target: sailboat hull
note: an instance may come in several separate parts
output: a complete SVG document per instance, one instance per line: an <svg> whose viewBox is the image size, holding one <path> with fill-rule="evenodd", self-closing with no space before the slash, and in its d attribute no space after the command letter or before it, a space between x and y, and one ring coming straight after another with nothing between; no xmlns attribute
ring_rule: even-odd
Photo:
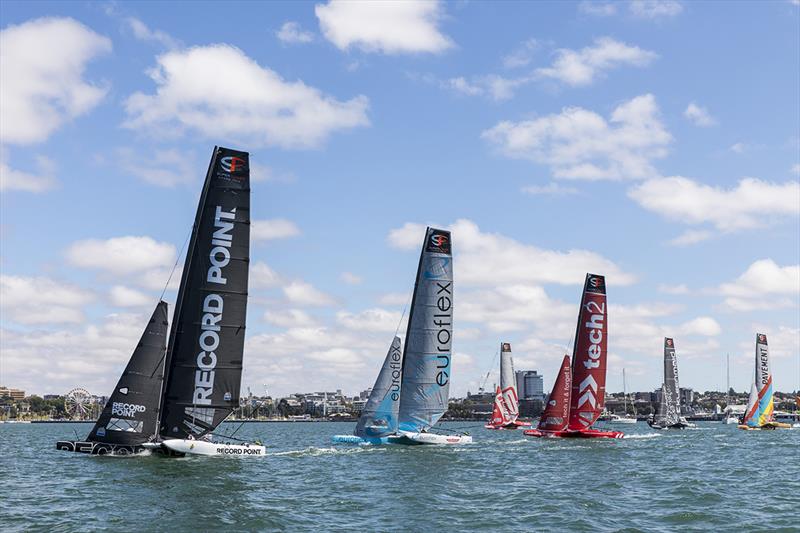
<svg viewBox="0 0 800 533"><path fill-rule="evenodd" d="M174 452L190 455L215 456L228 456L245 457L262 456L266 455L266 448L260 445L248 444L237 445L217 443L205 441L188 439L167 439L161 442L161 445Z"/></svg>
<svg viewBox="0 0 800 533"><path fill-rule="evenodd" d="M455 435L457 434L446 435L431 433L414 432L400 431L399 434L402 438L395 443L400 444L418 444L441 445L452 445L469 444L473 442L473 438L468 435Z"/></svg>
<svg viewBox="0 0 800 533"><path fill-rule="evenodd" d="M91 441L56 441L56 450L80 453L91 455L102 455L125 456L139 455L149 452L145 447L137 445L120 445L103 443Z"/></svg>
<svg viewBox="0 0 800 533"><path fill-rule="evenodd" d="M486 424L484 427L491 430L515 430L521 427L527 427L531 426L531 422L525 422L515 421L511 423L506 425L500 425Z"/></svg>
<svg viewBox="0 0 800 533"><path fill-rule="evenodd" d="M526 436L544 438L623 438L624 432L610 430L610 431L594 429L579 430L550 431L535 429L526 430L522 433Z"/></svg>
<svg viewBox="0 0 800 533"><path fill-rule="evenodd" d="M770 422L760 426L753 427L745 425L737 425L738 429L746 430L748 431L763 430L792 429L792 425L784 423L778 422Z"/></svg>

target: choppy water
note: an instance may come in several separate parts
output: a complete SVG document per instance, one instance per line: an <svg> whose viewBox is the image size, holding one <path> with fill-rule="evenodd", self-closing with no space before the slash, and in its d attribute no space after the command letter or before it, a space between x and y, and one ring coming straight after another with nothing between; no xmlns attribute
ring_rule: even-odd
<svg viewBox="0 0 800 533"><path fill-rule="evenodd" d="M700 530L731 531L767 530L800 531L800 430L747 433L719 423L706 423L693 430L656 433L641 422L622 440L547 440L524 438L520 432L486 431L481 424L451 423L444 427L470 427L476 443L458 447L330 445L330 435L351 432L353 423L253 423L245 425L236 436L264 439L269 452L266 458L230 458L94 457L54 450L54 440L74 438L73 428L83 437L91 426L70 424L0 425L0 525L3 531L84 531L108 529L134 531L283 530L444 531L592 531L603 530L650 531Z"/></svg>

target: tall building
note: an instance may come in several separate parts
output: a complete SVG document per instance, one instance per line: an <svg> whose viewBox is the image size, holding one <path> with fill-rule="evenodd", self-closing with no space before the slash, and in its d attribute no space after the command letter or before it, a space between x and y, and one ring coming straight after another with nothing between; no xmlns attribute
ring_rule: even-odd
<svg viewBox="0 0 800 533"><path fill-rule="evenodd" d="M24 399L25 395L25 391L23 390L12 388L0 387L0 398L9 397L16 401Z"/></svg>
<svg viewBox="0 0 800 533"><path fill-rule="evenodd" d="M543 376L534 370L521 370L515 372L518 396L520 400L544 400L544 396Z"/></svg>

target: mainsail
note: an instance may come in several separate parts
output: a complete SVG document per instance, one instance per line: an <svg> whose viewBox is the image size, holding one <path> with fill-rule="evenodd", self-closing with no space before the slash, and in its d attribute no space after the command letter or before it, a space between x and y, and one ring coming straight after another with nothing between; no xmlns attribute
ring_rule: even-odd
<svg viewBox="0 0 800 533"><path fill-rule="evenodd" d="M122 445L137 445L147 441L156 433L160 387L163 375L163 364L166 346L167 328L167 304L161 300L157 305L125 369L94 427L87 438L88 441Z"/></svg>
<svg viewBox="0 0 800 533"><path fill-rule="evenodd" d="M199 437L214 430L239 404L246 315L249 255L250 209L249 153L215 147L201 195L176 301L166 359L166 372L160 421L160 435L171 438Z"/></svg>
<svg viewBox="0 0 800 533"><path fill-rule="evenodd" d="M500 390L502 401L508 413L508 419L507 424L515 422L519 415L519 401L515 378L511 348L510 343L504 342L501 345L500 372Z"/></svg>
<svg viewBox="0 0 800 533"><path fill-rule="evenodd" d="M408 323L403 356L402 378L399 414L399 430L412 432L422 432L433 426L448 408L448 397L450 384L453 302L453 271L450 232L428 227L426 233L420 257Z"/></svg>
<svg viewBox="0 0 800 533"><path fill-rule="evenodd" d="M552 390L547 400L547 404L538 424L538 430L555 431L561 431L566 429L569 421L570 403L570 393L572 385L572 378L569 355L565 355L563 360Z"/></svg>
<svg viewBox="0 0 800 533"><path fill-rule="evenodd" d="M673 339L669 338L664 338L664 387L665 395L662 400L666 406L665 423L672 426L680 421L680 397L676 354Z"/></svg>
<svg viewBox="0 0 800 533"><path fill-rule="evenodd" d="M605 280L602 275L587 274L582 297L574 345L572 367L572 387L569 426L569 430L581 430L589 428L601 414L604 408L607 352L607 308Z"/></svg>
<svg viewBox="0 0 800 533"><path fill-rule="evenodd" d="M758 391L758 425L761 426L765 424L773 422L773 415L774 405L772 379L770 370L769 353L766 334L756 334L756 342L755 381Z"/></svg>
<svg viewBox="0 0 800 533"><path fill-rule="evenodd" d="M387 354L382 367L355 428L354 435L362 437L381 437L393 434L397 431L400 399L402 360L401 341L399 337L395 336Z"/></svg>
<svg viewBox="0 0 800 533"><path fill-rule="evenodd" d="M496 389L495 400L494 398L492 417L490 424L494 426L501 427L511 424L514 420L509 410L501 389L498 385Z"/></svg>

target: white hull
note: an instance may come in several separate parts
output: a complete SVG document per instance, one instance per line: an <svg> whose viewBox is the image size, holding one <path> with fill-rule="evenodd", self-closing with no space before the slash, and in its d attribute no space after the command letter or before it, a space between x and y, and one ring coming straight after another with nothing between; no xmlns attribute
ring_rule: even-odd
<svg viewBox="0 0 800 533"><path fill-rule="evenodd" d="M723 423L727 425L734 424L734 425L738 425L739 423L739 419L737 418L732 417L728 417L724 419L723 418Z"/></svg>
<svg viewBox="0 0 800 533"><path fill-rule="evenodd" d="M266 448L260 445L248 444L238 445L217 443L199 440L179 439L166 439L160 443L170 450L179 453L195 455L212 456L234 456L238 457L253 456L264 456L266 453Z"/></svg>
<svg viewBox="0 0 800 533"><path fill-rule="evenodd" d="M419 444L446 445L450 445L469 444L473 442L472 436L466 435L446 435L430 433L419 433L403 431L399 431L398 434L407 439Z"/></svg>
<svg viewBox="0 0 800 533"><path fill-rule="evenodd" d="M606 423L614 425L621 424L634 424L638 423L636 418L621 417L616 418L612 418L606 421Z"/></svg>

